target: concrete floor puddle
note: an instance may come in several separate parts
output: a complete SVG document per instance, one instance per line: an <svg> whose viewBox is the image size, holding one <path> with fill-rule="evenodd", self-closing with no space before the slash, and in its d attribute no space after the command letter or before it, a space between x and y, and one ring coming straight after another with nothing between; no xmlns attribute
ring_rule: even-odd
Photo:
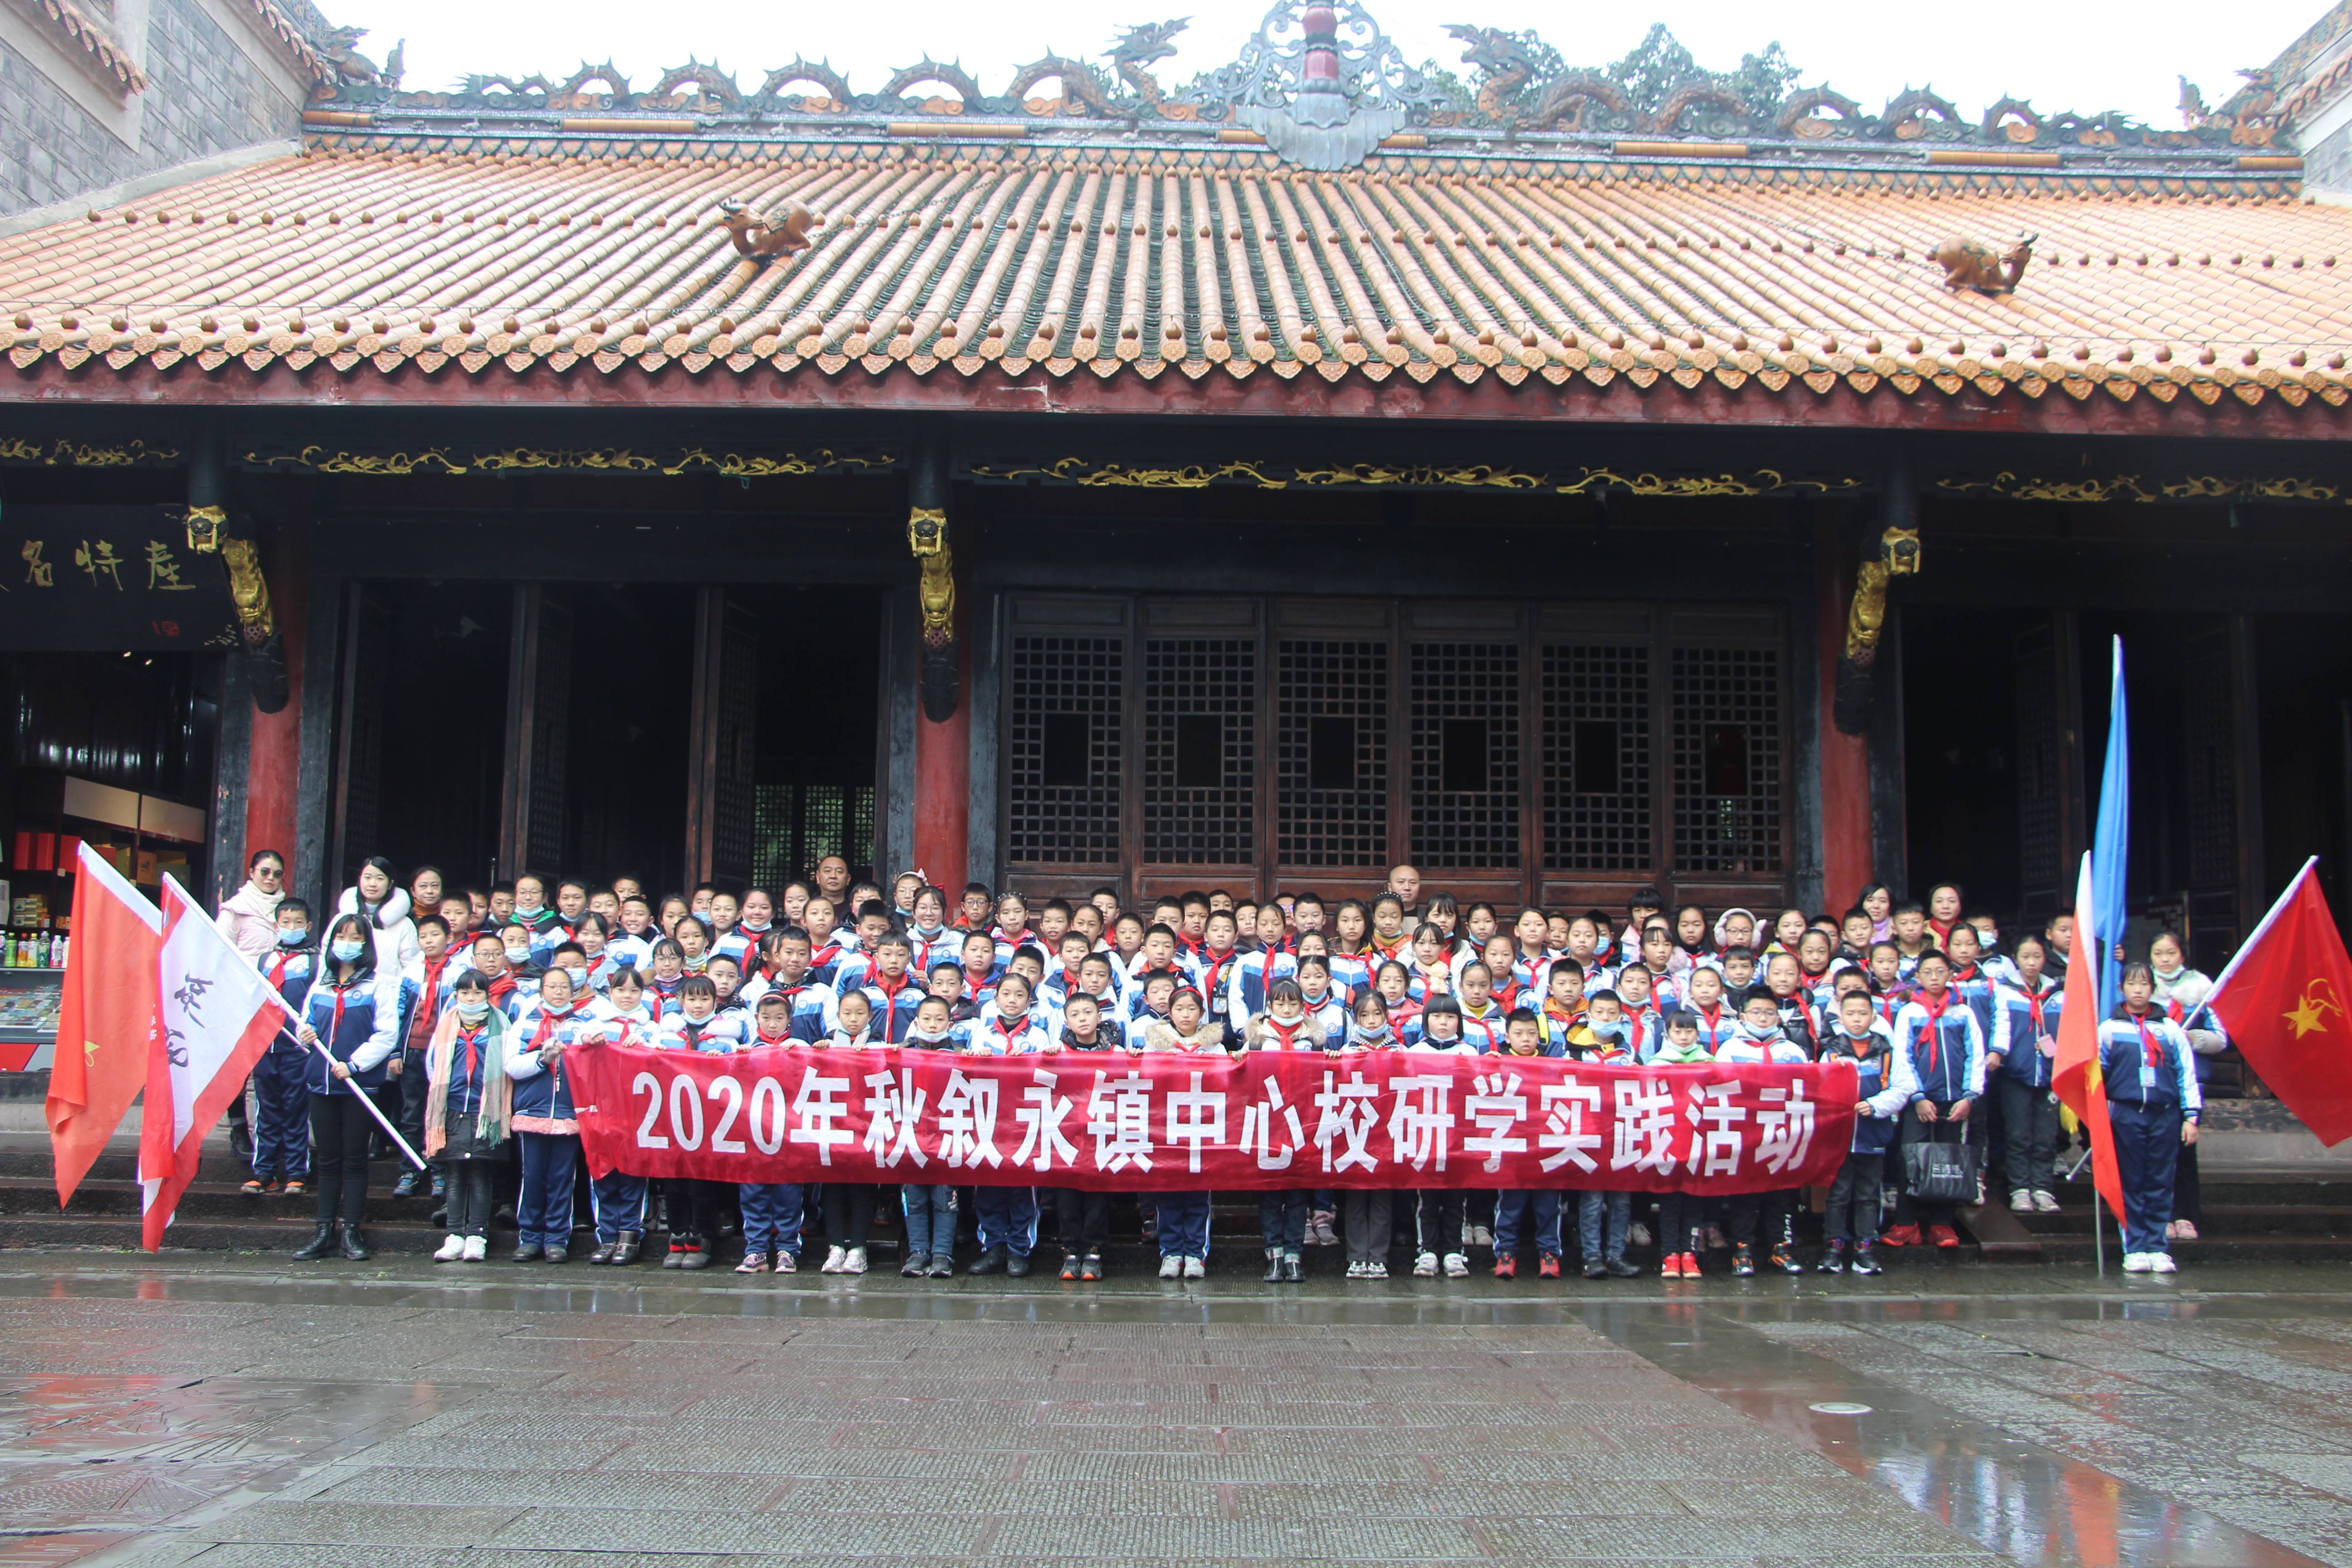
<svg viewBox="0 0 2352 1568"><path fill-rule="evenodd" d="M2352 1565L2352 1303L2316 1268L2233 1269L2229 1291L1981 1268L1937 1271L1936 1291L1731 1279L1668 1293L1645 1279L1579 1289L1265 1288L1223 1278L1168 1291L1142 1279L1081 1292L1052 1281L829 1282L750 1290L643 1276L548 1280L506 1270L459 1282L404 1258L331 1276L246 1258L0 1258L0 1562L133 1568L412 1562L478 1568L696 1562L1249 1561L1836 1563Z"/></svg>

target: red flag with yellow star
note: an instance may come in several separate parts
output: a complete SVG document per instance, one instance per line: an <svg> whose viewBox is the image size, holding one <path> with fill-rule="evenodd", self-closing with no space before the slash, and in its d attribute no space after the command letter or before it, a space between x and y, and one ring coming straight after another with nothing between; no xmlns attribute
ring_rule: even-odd
<svg viewBox="0 0 2352 1568"><path fill-rule="evenodd" d="M2206 1003L2254 1071L2285 1105L2328 1147L2352 1136L2352 962L2315 878L2315 858L2305 865L2220 977Z"/></svg>

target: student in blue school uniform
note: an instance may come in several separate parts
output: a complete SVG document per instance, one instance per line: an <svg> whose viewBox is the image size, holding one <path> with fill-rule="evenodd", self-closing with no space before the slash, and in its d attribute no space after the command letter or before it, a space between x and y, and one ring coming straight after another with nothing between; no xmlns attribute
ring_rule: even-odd
<svg viewBox="0 0 2352 1568"><path fill-rule="evenodd" d="M315 1233L293 1257L312 1261L338 1249L345 1258L362 1262L370 1256L359 1228L364 1215L369 1143L374 1126L359 1097L380 1088L385 1079L384 1065L398 1045L398 975L376 968L376 944L365 921L356 915L339 916L329 929L321 973L306 996L298 1037L307 1053L302 1068L316 1165Z"/></svg>
<svg viewBox="0 0 2352 1568"><path fill-rule="evenodd" d="M1720 969L1708 965L1694 966L1686 977L1684 1009L1692 1015L1697 1026L1701 1042L1711 1054L1736 1033L1738 1016L1737 1010L1727 1003L1724 976Z"/></svg>
<svg viewBox="0 0 2352 1568"><path fill-rule="evenodd" d="M643 1247L649 1185L647 1178L614 1170L592 1180L591 1190L597 1245L587 1259L592 1264L626 1267L636 1262ZM644 977L634 968L618 970L608 983L592 1037L603 1043L652 1048L660 1044L661 1025Z"/></svg>
<svg viewBox="0 0 2352 1568"><path fill-rule="evenodd" d="M1516 1279L1518 1268L1517 1252L1523 1231L1531 1229L1538 1250L1538 1278L1559 1279L1562 1268L1561 1194L1550 1189L1506 1189L1497 1194L1494 1226L1494 1278ZM1564 1056L1566 1048L1548 1039L1541 1021L1532 1009L1516 1009L1506 1021L1504 1055L1519 1058Z"/></svg>
<svg viewBox="0 0 2352 1568"><path fill-rule="evenodd" d="M2133 962L2121 972L2122 1001L2097 1031L2100 1067L2125 1201L2125 1271L2168 1274L2177 1271L2167 1234L2172 1216L2177 1163L2182 1148L2193 1148L2199 1140L2202 1097L2192 1047L2186 1033L2154 1001L2158 979L2149 964Z"/></svg>
<svg viewBox="0 0 2352 1568"><path fill-rule="evenodd" d="M662 1268L697 1270L709 1268L727 1192L726 1184L703 1179L665 1183L671 1240ZM717 991L706 974L688 974L677 984L677 1014L663 1017L659 1048L729 1054L743 1047L751 1033L740 1017L720 1017L717 1012Z"/></svg>
<svg viewBox="0 0 2352 1568"><path fill-rule="evenodd" d="M1976 1015L1950 986L1951 963L1940 951L1929 950L1921 956L1913 973L1918 989L1896 1014L1893 1034L1896 1050L1904 1055L1917 1086L1903 1135L1905 1145L1930 1142L1969 1144L1969 1118L1984 1089L1985 1042ZM1954 1204L1916 1204L1906 1191L1898 1202L1895 1225L1881 1238L1882 1246L1920 1245L1923 1240L1942 1248L1959 1246L1954 1225Z"/></svg>
<svg viewBox="0 0 2352 1568"><path fill-rule="evenodd" d="M2009 959L2015 979L1994 989L1994 1026L1987 1050L1996 1061L2007 1157L2006 1173L2011 1210L2018 1212L2058 1212L2054 1167L2059 1128L2058 1107L2052 1091L2057 1037L2065 993L2044 975L2048 953L2045 939L2030 931L2018 937Z"/></svg>
<svg viewBox="0 0 2352 1568"><path fill-rule="evenodd" d="M975 1188L974 1204L982 1254L967 1270L975 1276L1003 1272L1015 1278L1027 1275L1037 1233L1038 1207L1034 1187L986 1185ZM992 1056L1033 1055L1044 1050L1047 1040L1030 1016L1030 981L1018 971L1009 971L998 981L990 1006L979 1016L961 1025L961 1049L965 1054ZM1000 909L1015 902L1008 899Z"/></svg>
<svg viewBox="0 0 2352 1568"><path fill-rule="evenodd" d="M521 1018L509 1036L504 1072L513 1081L510 1122L521 1148L521 1184L515 1208L519 1239L511 1261L568 1261L576 1169L580 1150L578 1124L563 1055L565 1048L602 1027L590 1012L588 994L574 992L574 971L558 963L543 975L538 1005Z"/></svg>
<svg viewBox="0 0 2352 1568"><path fill-rule="evenodd" d="M280 1030L252 1072L257 1105L253 1127L252 1176L241 1188L249 1196L283 1191L297 1195L305 1191L310 1167L305 1062L311 1054L290 1026ZM276 944L257 959L257 968L299 1016L320 963L310 944L309 907L302 900L287 897L276 908Z"/></svg>
<svg viewBox="0 0 2352 1568"><path fill-rule="evenodd" d="M803 1184L785 1183L741 1183L736 1186L744 1255L734 1272L744 1275L796 1273L803 1240L806 1194ZM791 1003L782 993L771 990L752 1010L752 1032L745 1049L781 1047L793 1044Z"/></svg>
<svg viewBox="0 0 2352 1568"><path fill-rule="evenodd" d="M446 1177L447 1236L435 1256L436 1262L484 1262L494 1201L494 1184L510 1132L511 1080L504 1070L510 1024L489 1001L487 978L469 968L454 980L448 1005L436 1026L420 1076L425 1083L422 1150Z"/></svg>
<svg viewBox="0 0 2352 1568"><path fill-rule="evenodd" d="M1159 1278L1164 1280L1205 1278L1205 1260L1210 1244L1211 1194L1205 1191L1160 1192L1149 1199L1156 1210L1155 1239L1162 1256ZM1205 1003L1198 991L1186 984L1168 993L1166 1017L1152 1017L1142 1026L1142 1051L1223 1058L1226 1051L1224 1029L1207 1018ZM1171 979L1162 973L1153 974L1145 990L1160 994Z"/></svg>
<svg viewBox="0 0 2352 1568"><path fill-rule="evenodd" d="M857 987L868 1000L872 1009L872 1027L877 1037L884 1044L906 1044L924 993L921 984L910 968L913 946L905 936L887 931L876 941L871 967L862 975Z"/></svg>
<svg viewBox="0 0 2352 1568"><path fill-rule="evenodd" d="M949 1278L954 1274L953 1259L958 1216L955 1188L951 1184L909 1182L900 1187L900 1200L906 1222L906 1254L900 1271L904 1277ZM903 1047L908 1050L956 1051L958 1036L949 997L934 993L921 998ZM961 970L951 955L940 964L940 972L950 977L947 990L954 991Z"/></svg>
<svg viewBox="0 0 2352 1568"><path fill-rule="evenodd" d="M1321 1023L1308 1015L1300 985L1294 976L1276 978L1266 989L1265 1012L1246 1022L1241 1039L1242 1049L1277 1052L1326 1050L1331 1045ZM1314 1197L1310 1189L1268 1189L1259 1194L1259 1213L1266 1260L1265 1282L1303 1282L1303 1251Z"/></svg>
<svg viewBox="0 0 2352 1568"><path fill-rule="evenodd" d="M1796 1189L1778 1189L1767 1192L1740 1194L1730 1198L1727 1205L1728 1227L1734 1245L1733 1274L1750 1277L1757 1271L1756 1247L1760 1233L1769 1249L1768 1266L1789 1275L1803 1272L1796 1252L1793 1221ZM1769 991L1751 990L1743 1005L1738 1027L1715 1053L1717 1062L1734 1065L1803 1066L1812 1058L1808 1048L1782 1034L1778 1000Z"/></svg>
<svg viewBox="0 0 2352 1568"><path fill-rule="evenodd" d="M1065 1251L1061 1279L1090 1283L1103 1279L1103 1253L1108 1244L1110 1193L1064 1188L1053 1192L1058 1239ZM1121 1050L1122 1036L1094 997L1081 991L1071 996L1062 1014L1059 1036L1046 1047L1046 1051L1090 1053Z"/></svg>
<svg viewBox="0 0 2352 1568"><path fill-rule="evenodd" d="M1823 1046L1822 1061L1851 1064L1857 1075L1856 1119L1849 1152L1832 1183L1824 1209L1825 1251L1817 1267L1822 1273L1851 1272L1867 1276L1884 1272L1875 1250L1886 1150L1895 1142L1916 1088L1906 1056L1895 1050L1891 1033L1878 1016L1865 984L1845 989Z"/></svg>

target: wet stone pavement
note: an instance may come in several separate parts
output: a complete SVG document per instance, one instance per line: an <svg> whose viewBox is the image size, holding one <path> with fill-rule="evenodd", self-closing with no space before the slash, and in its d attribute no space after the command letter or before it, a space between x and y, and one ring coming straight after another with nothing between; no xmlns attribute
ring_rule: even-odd
<svg viewBox="0 0 2352 1568"><path fill-rule="evenodd" d="M2352 1563L2352 1268L2290 1266L2104 1283L2075 1268L1948 1268L1929 1280L1392 1281L1385 1285L1024 1281L744 1280L489 1266L457 1276L419 1260L300 1267L251 1255L57 1253L0 1257L0 1563L416 1568L1083 1560L1126 1564L1272 1561L1874 1564Z"/></svg>

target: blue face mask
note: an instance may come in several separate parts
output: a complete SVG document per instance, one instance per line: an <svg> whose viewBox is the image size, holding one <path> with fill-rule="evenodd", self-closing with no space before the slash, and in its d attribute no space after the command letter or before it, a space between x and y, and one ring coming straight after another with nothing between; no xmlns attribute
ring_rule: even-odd
<svg viewBox="0 0 2352 1568"><path fill-rule="evenodd" d="M330 949L331 955L338 963L355 963L362 955L364 950L364 942L354 939L341 939L332 942Z"/></svg>
<svg viewBox="0 0 2352 1568"><path fill-rule="evenodd" d="M278 933L278 942L281 947L299 948L307 944L308 937L307 927L280 928Z"/></svg>

